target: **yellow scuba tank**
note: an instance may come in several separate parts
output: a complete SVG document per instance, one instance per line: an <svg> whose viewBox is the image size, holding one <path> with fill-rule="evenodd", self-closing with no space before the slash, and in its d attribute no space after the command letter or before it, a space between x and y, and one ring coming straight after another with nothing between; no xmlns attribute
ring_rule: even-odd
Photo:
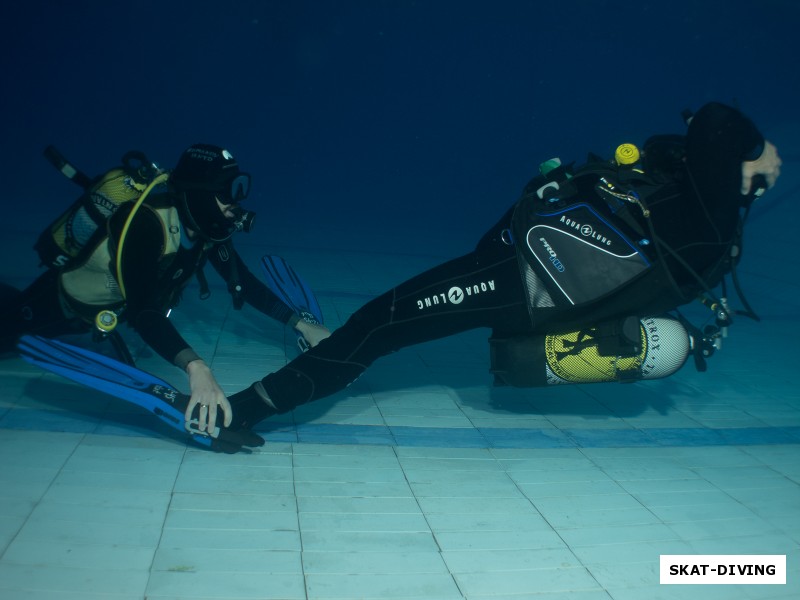
<svg viewBox="0 0 800 600"><path fill-rule="evenodd" d="M640 319L630 317L616 321L611 321L578 330L559 333L490 339L491 371L495 376L495 384L519 387L535 387L562 384L616 382L627 382L664 378L674 373L683 366L693 349L694 341L685 328L676 318L654 317Z"/></svg>
<svg viewBox="0 0 800 600"><path fill-rule="evenodd" d="M148 160L143 153L136 151L127 152L122 158L122 166L114 168L95 178L90 178L74 167L54 147L50 146L45 150L45 156L61 173L84 189L84 193L43 231L34 246L43 265L52 268L62 268L74 263L85 249L91 249L105 233L105 222L124 203L137 200L149 185L162 171L156 164Z"/></svg>

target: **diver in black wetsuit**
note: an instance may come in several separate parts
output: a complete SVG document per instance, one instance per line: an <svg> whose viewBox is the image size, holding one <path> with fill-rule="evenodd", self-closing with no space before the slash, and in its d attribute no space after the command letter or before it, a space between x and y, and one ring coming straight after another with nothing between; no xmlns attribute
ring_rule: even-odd
<svg viewBox="0 0 800 600"><path fill-rule="evenodd" d="M227 150L212 145L198 144L186 150L167 180L167 190L152 193L129 220L134 203L123 204L108 220L108 234L76 264L62 269L48 269L26 289L5 300L0 311L0 351L11 351L20 335L28 332L51 337L91 330L98 311L112 310L131 325L148 345L162 357L188 373L191 392L190 407L200 404L204 416L215 417L218 406L222 406L230 423L231 410L227 400L207 365L183 338L167 316L169 309L176 304L185 285L207 259L227 282L236 281L241 291L241 299L271 318L298 329L312 347L329 334L326 328L303 321L248 270L234 249L230 237L240 226L236 223L249 214L239 206L249 192L250 180ZM122 250L121 272L117 272L114 259L125 226L129 221Z"/></svg>
<svg viewBox="0 0 800 600"><path fill-rule="evenodd" d="M697 292L717 285L731 265L731 247L737 243L741 212L754 200L754 178L762 177L767 188L772 187L780 173L781 162L774 145L765 140L753 123L736 109L712 102L692 116L686 136L656 136L644 146L644 170L654 191L641 211L627 210L628 230L641 232L657 243L658 251L649 248L649 267L637 276L610 289L600 289L593 300L580 303L567 301L540 270L534 269L524 241L509 236L515 229L515 208L510 209L469 254L443 264L409 280L364 305L331 336L284 367L229 398L234 411L233 427L249 427L265 418L340 391L361 375L377 358L407 346L482 327L491 328L496 334L545 332L628 315L642 316L671 310L697 297ZM619 215L609 213L610 202L596 192L599 176L574 178L582 201L613 222ZM544 186L535 179L526 189L517 207ZM588 270L583 275L601 287L609 285ZM581 189L581 181L591 180L594 185Z"/></svg>
<svg viewBox="0 0 800 600"><path fill-rule="evenodd" d="M729 252L737 234L740 210L752 201L752 177L762 175L770 188L779 174L780 162L775 147L764 139L750 120L734 109L714 102L702 108L691 120L682 155L671 163L658 154L666 146L660 137L645 146L645 169L672 186L663 188L669 192L653 195L647 209L656 236L669 252L651 258L667 268L651 269L641 276L602 294L597 300L576 305L563 300L534 272L527 270L523 279L519 272L521 243L508 244L514 210L510 210L483 238L472 253L429 270L367 303L326 341L232 398L235 424L248 426L272 414L286 412L297 406L336 393L353 381L377 358L404 347L480 327L492 328L496 332L541 332L619 316L652 314L671 310L697 296L697 273L704 279L702 287L714 287L728 267Z"/></svg>

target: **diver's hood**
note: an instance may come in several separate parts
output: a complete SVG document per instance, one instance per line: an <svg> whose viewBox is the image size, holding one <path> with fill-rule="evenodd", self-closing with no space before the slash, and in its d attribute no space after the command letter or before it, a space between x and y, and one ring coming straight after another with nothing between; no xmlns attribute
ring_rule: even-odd
<svg viewBox="0 0 800 600"><path fill-rule="evenodd" d="M223 214L218 203L229 204L236 204L246 196L249 189L249 175L242 173L232 154L221 147L207 144L195 144L184 152L175 168L170 175L170 183L178 196L177 205L180 215L186 226L207 241L215 243L227 240L237 229L237 224ZM234 182L246 181L246 189ZM233 196L232 190L238 190L237 198Z"/></svg>

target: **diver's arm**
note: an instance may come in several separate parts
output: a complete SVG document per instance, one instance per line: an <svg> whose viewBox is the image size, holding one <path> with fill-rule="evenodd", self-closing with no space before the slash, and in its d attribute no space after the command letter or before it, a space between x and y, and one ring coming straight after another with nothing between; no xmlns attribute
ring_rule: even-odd
<svg viewBox="0 0 800 600"><path fill-rule="evenodd" d="M243 300L257 310L283 324L294 326L299 317L274 294L269 288L250 271L234 248L232 242L215 245L210 252L208 260L223 279L230 284L235 270L242 288Z"/></svg>
<svg viewBox="0 0 800 600"><path fill-rule="evenodd" d="M324 325L308 323L304 320L283 302L260 280L247 268L230 241L224 244L217 245L209 255L209 261L226 282L230 283L235 264L235 268L239 278L239 283L242 287L243 299L257 310L279 322L295 329L301 334L311 347L330 336L330 331Z"/></svg>
<svg viewBox="0 0 800 600"><path fill-rule="evenodd" d="M230 425L232 417L232 408L225 394L214 377L210 368L205 362L183 339L172 323L163 313L152 309L139 312L132 324L145 342L166 360L181 368L189 376L190 400L185 410L185 418L188 423L193 417L195 407L199 406L197 430L212 432L217 424L218 409L222 409L224 413L224 425Z"/></svg>
<svg viewBox="0 0 800 600"><path fill-rule="evenodd" d="M232 417L231 406L207 365L183 338L165 314L161 305L163 290L159 289L158 264L164 244L162 225L150 211L141 210L131 223L124 245L122 272L126 295L126 308L127 318L144 342L163 358L186 372L189 379L191 395L186 411L186 421L190 420L196 406L200 405L197 429L201 431L214 431L219 406L225 412L225 425L230 424ZM126 215L124 213L111 221L111 232L117 239Z"/></svg>
<svg viewBox="0 0 800 600"><path fill-rule="evenodd" d="M164 300L165 292L159 277L159 262L165 244L163 227L157 216L146 207L142 207L131 221L123 246L122 279L125 290L125 316L130 324L150 347L164 359L184 369L187 361L198 358L165 314ZM109 222L110 234L113 240L118 240L129 212L126 206L115 213Z"/></svg>

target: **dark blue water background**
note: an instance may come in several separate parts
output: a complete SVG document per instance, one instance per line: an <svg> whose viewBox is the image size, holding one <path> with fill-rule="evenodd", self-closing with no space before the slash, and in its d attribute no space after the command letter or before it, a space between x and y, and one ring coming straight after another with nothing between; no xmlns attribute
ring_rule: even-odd
<svg viewBox="0 0 800 600"><path fill-rule="evenodd" d="M771 134L794 116L798 106L797 31L800 20L800 4L789 1L727 1L628 2L579 0L570 2L442 0L286 1L228 0L108 2L28 0L4 9L0 42L2 71L0 177L6 224L18 221L17 231L35 233L76 195L76 190L43 160L41 150L51 142L91 175L114 165L125 150L139 148L165 166L173 166L184 147L199 140L227 146L254 178L252 205L260 215L255 235L337 249L375 248L389 252L418 252L453 256L464 252L513 201L540 161L553 156L581 160L589 150L609 156L620 141L642 142L649 133L683 131L680 111L715 99L737 104Z"/></svg>

